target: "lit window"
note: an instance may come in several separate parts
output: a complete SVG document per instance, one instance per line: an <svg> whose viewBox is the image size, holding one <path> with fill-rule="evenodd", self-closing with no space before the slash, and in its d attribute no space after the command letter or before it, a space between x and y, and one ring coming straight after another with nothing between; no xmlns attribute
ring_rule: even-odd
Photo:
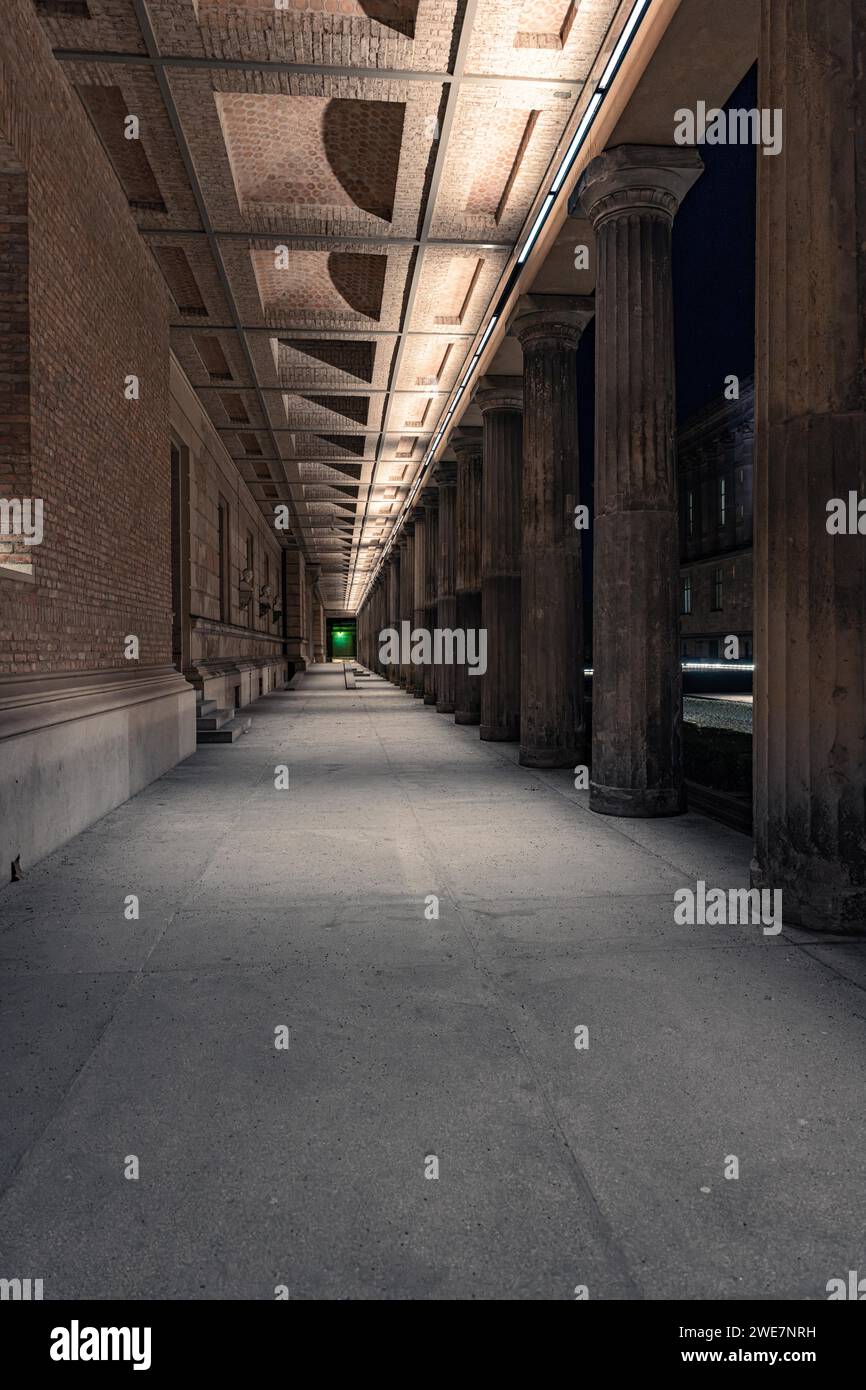
<svg viewBox="0 0 866 1390"><path fill-rule="evenodd" d="M713 578L713 611L721 611L723 607L724 597L724 574L722 569L719 568L714 571Z"/></svg>
<svg viewBox="0 0 866 1390"><path fill-rule="evenodd" d="M683 614L691 614L692 610L692 585L691 576L687 576L683 579L682 590L682 610Z"/></svg>
<svg viewBox="0 0 866 1390"><path fill-rule="evenodd" d="M725 478L720 478L719 483L718 507L719 527L725 527L727 519L727 486Z"/></svg>

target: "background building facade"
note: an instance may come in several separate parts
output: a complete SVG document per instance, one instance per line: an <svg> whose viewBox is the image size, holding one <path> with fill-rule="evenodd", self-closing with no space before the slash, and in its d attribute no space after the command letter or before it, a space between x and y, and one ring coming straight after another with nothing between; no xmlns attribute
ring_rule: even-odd
<svg viewBox="0 0 866 1390"><path fill-rule="evenodd" d="M742 382L739 399L711 405L693 414L678 431L678 466L680 523L680 629L682 658L713 659L723 657L725 637L737 636L741 660L753 657L753 595L752 562L754 410L754 382Z"/></svg>

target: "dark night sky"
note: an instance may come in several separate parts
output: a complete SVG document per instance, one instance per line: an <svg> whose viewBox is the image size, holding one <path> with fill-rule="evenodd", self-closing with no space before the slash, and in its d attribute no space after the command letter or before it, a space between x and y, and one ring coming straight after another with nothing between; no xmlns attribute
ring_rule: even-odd
<svg viewBox="0 0 866 1390"><path fill-rule="evenodd" d="M675 219L673 239L673 278L676 360L677 423L723 394L725 377L734 373L744 380L754 372L754 325L757 150L752 146L703 146L699 148L706 170L688 195ZM581 500L593 508L594 410L594 366L595 332L594 321L584 334L578 353L578 393ZM750 109L757 105L757 66L753 67L725 106ZM592 530L583 536L583 563L587 621L591 623Z"/></svg>
<svg viewBox="0 0 866 1390"><path fill-rule="evenodd" d="M736 374L742 379L754 373L755 240L756 232L756 150L754 146L704 146L700 150L706 170L685 200L674 222L673 267L678 423L723 393L725 375ZM757 105L757 70L755 66L733 94L727 107L751 109Z"/></svg>

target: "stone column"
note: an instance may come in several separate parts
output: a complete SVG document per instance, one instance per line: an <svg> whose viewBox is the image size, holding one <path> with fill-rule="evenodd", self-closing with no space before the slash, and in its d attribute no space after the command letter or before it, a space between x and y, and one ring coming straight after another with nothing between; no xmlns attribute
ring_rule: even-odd
<svg viewBox="0 0 866 1390"><path fill-rule="evenodd" d="M313 587L320 572L321 566L307 566L307 570L305 591L306 597L305 626L307 645L307 660L310 665L313 661L314 596Z"/></svg>
<svg viewBox="0 0 866 1390"><path fill-rule="evenodd" d="M426 554L424 584L424 627L432 634L436 624L437 568L439 517L439 490L434 482L428 482L421 496L421 504L424 509L426 521L425 548ZM425 705L436 705L439 671L430 660L423 668Z"/></svg>
<svg viewBox="0 0 866 1390"><path fill-rule="evenodd" d="M316 603L314 615L314 660L319 663L325 662L326 658L325 631L325 612L323 603L319 597Z"/></svg>
<svg viewBox="0 0 866 1390"><path fill-rule="evenodd" d="M637 817L674 815L684 808L681 744L682 706L678 627L679 542L674 438L675 399L671 258L672 222L681 201L703 170L701 159L693 149L622 146L593 159L579 180L578 196L595 229L597 249L596 430L594 549L594 653L591 809L606 814Z"/></svg>
<svg viewBox="0 0 866 1390"><path fill-rule="evenodd" d="M380 573L374 582L371 593L369 608L370 616L368 636L368 656L363 663L373 672L380 673L383 669L379 654L380 645L379 634L383 625L381 620L383 600L383 578Z"/></svg>
<svg viewBox="0 0 866 1390"><path fill-rule="evenodd" d="M454 631L457 627L455 567L456 557L456 492L457 472L455 463L445 460L438 465L436 475L439 486L439 516L436 576L436 626L443 631ZM437 697L436 706L438 712L452 715L455 711L455 684L456 666L447 660L436 668Z"/></svg>
<svg viewBox="0 0 866 1390"><path fill-rule="evenodd" d="M401 551L396 544L391 550L388 568L388 626L395 630L399 637L400 629L400 581ZM398 687L400 683L400 663L392 663L388 669L388 679Z"/></svg>
<svg viewBox="0 0 866 1390"><path fill-rule="evenodd" d="M464 632L478 632L482 625L481 577L482 495L482 429L462 426L451 436L451 445L457 457L455 551L456 626ZM469 667L464 664L455 667L455 722L459 724L479 724L481 715L481 695L483 676L469 676Z"/></svg>
<svg viewBox="0 0 866 1390"><path fill-rule="evenodd" d="M416 506L413 515L415 524L414 543L413 614L413 629L423 629L426 625L426 586L427 540L426 517L423 507ZM410 668L412 673L412 693L415 698L424 699L424 670L423 665L413 663Z"/></svg>
<svg viewBox="0 0 866 1390"><path fill-rule="evenodd" d="M596 311L593 298L538 296L522 299L510 330L520 341L524 359L521 597L521 691L520 764L537 767L572 767L585 761L583 600L581 562L581 530L575 528L575 507L580 503L577 398L577 351L580 337Z"/></svg>
<svg viewBox="0 0 866 1390"><path fill-rule="evenodd" d="M401 621L398 627L402 632L402 623L408 622L410 632L414 625L414 521L408 519L400 531L401 569ZM402 653L400 684L407 694L413 694L415 668L408 659L409 658L408 642Z"/></svg>
<svg viewBox="0 0 866 1390"><path fill-rule="evenodd" d="M781 890L784 919L818 930L849 933L866 931L866 748L866 537L849 529L831 534L829 502L866 498L866 205L863 190L866 95L866 13L860 0L811 5L788 0L763 0L758 106L784 111L782 154L758 158L758 249L754 541L755 685L754 712L754 886Z"/></svg>
<svg viewBox="0 0 866 1390"><path fill-rule="evenodd" d="M287 654L293 665L294 672L305 670L310 661L309 635L307 624L308 609L306 587L307 583L306 566L303 552L292 538L284 551L286 606L286 626Z"/></svg>
<svg viewBox="0 0 866 1390"><path fill-rule="evenodd" d="M520 734L520 635L521 597L520 588L522 425L522 381L520 377L483 377L473 396L483 415L482 540L482 626L487 630L487 672L482 678L480 737L490 741L517 741Z"/></svg>

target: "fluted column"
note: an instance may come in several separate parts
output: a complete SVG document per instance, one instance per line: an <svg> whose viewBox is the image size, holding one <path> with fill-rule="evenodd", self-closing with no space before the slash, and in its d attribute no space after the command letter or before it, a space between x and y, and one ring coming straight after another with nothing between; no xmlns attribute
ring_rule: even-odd
<svg viewBox="0 0 866 1390"><path fill-rule="evenodd" d="M421 504L424 508L426 523L426 557L424 581L424 626L431 635L436 626L437 562L439 515L439 491L435 482L428 482L421 496ZM436 705L439 671L431 660L423 665L424 703L431 706Z"/></svg>
<svg viewBox="0 0 866 1390"><path fill-rule="evenodd" d="M866 540L861 533L828 533L828 502L866 497L866 206L863 190L866 107L866 13L861 0L816 4L763 0L758 106L784 110L784 141L781 155L758 158L758 254L754 535L755 673L754 724L754 885L782 890L783 918L817 930L847 933L866 931L866 760L863 753L866 724Z"/></svg>
<svg viewBox="0 0 866 1390"><path fill-rule="evenodd" d="M384 665L380 657L380 633L383 627L384 581L381 572L376 579L373 592L372 613L372 629L370 636L371 659L367 664L370 669L380 674L384 672Z"/></svg>
<svg viewBox="0 0 866 1390"><path fill-rule="evenodd" d="M489 376L481 379L474 396L483 418L482 537L482 626L487 630L487 672L482 678L481 739L492 741L517 741L520 733L520 633L521 603L520 586L522 415L522 378Z"/></svg>
<svg viewBox="0 0 866 1390"><path fill-rule="evenodd" d="M479 631L482 625L481 575L482 497L482 432L481 428L461 427L451 436L451 445L457 457L455 586L456 590L456 626L464 632ZM469 667L464 664L455 667L455 722L459 724L479 724L481 715L481 694L483 677L469 675Z"/></svg>
<svg viewBox="0 0 866 1390"><path fill-rule="evenodd" d="M309 663L308 633L306 629L306 564L304 555L294 537L290 539L283 553L284 575L284 589L286 597L286 610L285 623L287 654L293 665L293 672L303 671Z"/></svg>
<svg viewBox="0 0 866 1390"><path fill-rule="evenodd" d="M520 764L538 767L573 767L585 759L581 531L575 528L574 512L579 500L579 472L577 394L577 351L581 334L596 312L592 298L528 296L520 302L510 330L520 341L524 359L521 602L521 685Z"/></svg>
<svg viewBox="0 0 866 1390"><path fill-rule="evenodd" d="M326 659L325 628L325 611L321 598L316 598L314 613L314 662L323 663Z"/></svg>
<svg viewBox="0 0 866 1390"><path fill-rule="evenodd" d="M423 508L416 506L413 516L415 524L414 543L413 614L413 629L423 629L426 625L426 579L427 549L426 516ZM424 670L422 664L411 666L412 674L412 693L415 698L424 699Z"/></svg>
<svg viewBox="0 0 866 1390"><path fill-rule="evenodd" d="M403 526L400 533L401 565L401 624L408 621L410 632L414 624L414 576L415 570L414 521L407 521ZM413 694L414 686L415 668L408 659L408 650L404 650L401 668L400 686L409 694Z"/></svg>
<svg viewBox="0 0 866 1390"><path fill-rule="evenodd" d="M457 472L455 463L446 460L439 463L436 474L439 490L439 514L436 577L436 625L442 630L456 631L457 625L455 573L456 549L456 492ZM436 668L437 697L436 706L438 713L454 714L455 710L455 664L446 661Z"/></svg>
<svg viewBox="0 0 866 1390"><path fill-rule="evenodd" d="M679 542L674 441L675 399L671 255L672 222L681 201L703 170L696 151L680 148L621 146L592 160L577 186L580 200L595 229L597 250L595 515L594 520L594 633L593 726L590 807L601 813L624 816L669 816L683 810L681 669L678 645Z"/></svg>
<svg viewBox="0 0 866 1390"><path fill-rule="evenodd" d="M388 600L387 625L400 634L400 575L401 553L399 547L395 545L390 554L388 568ZM400 663L392 663L388 669L388 679L398 687L400 683Z"/></svg>

